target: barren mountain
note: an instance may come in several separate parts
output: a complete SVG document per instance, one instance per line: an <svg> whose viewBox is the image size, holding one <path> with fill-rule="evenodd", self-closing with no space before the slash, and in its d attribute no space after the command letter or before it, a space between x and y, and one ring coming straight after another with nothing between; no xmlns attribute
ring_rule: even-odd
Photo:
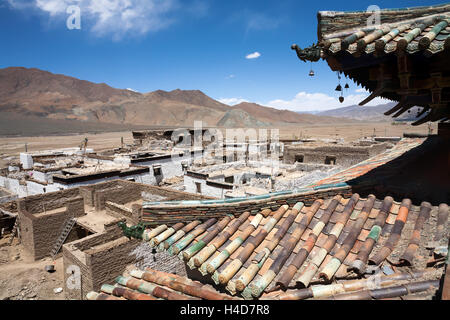
<svg viewBox="0 0 450 320"><path fill-rule="evenodd" d="M254 117L262 121L274 124L277 123L309 124L326 123L335 123L337 119L325 116L321 117L315 115L307 114L300 114L292 111L286 110L281 110L269 107L262 106L254 103L243 102L239 104L234 106L234 107L245 111L250 114Z"/></svg>
<svg viewBox="0 0 450 320"><path fill-rule="evenodd" d="M418 120L414 119L422 108L417 107L412 109L408 112L404 113L397 118L393 119L391 115L389 116L385 116L384 113L394 107L398 102L388 102L388 103L375 106L362 106L356 105L334 109L316 113L317 116L337 117L350 119L362 121L381 122L386 121L392 121L396 119L401 121L412 120Z"/></svg>
<svg viewBox="0 0 450 320"><path fill-rule="evenodd" d="M166 126L192 126L195 120L201 120L209 126L266 126L276 124L302 124L329 123L337 121L332 118L309 115L301 115L291 111L274 109L250 103L245 103L232 107L221 103L209 97L199 90L174 90L169 92L160 90L143 94L130 90L113 88L103 83L99 84L63 75L55 74L37 69L30 69L19 67L12 67L0 70L0 112L44 119L84 121L91 123L105 123L125 125Z"/></svg>

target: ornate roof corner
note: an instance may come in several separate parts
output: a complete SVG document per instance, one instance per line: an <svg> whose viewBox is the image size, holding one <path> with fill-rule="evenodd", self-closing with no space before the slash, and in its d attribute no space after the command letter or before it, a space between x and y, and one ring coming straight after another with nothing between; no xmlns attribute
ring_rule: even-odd
<svg viewBox="0 0 450 320"><path fill-rule="evenodd" d="M322 53L322 49L318 44L314 44L311 46L304 49L302 49L296 44L295 44L291 46L291 50L295 50L299 59L305 62L309 61L316 62L321 58Z"/></svg>

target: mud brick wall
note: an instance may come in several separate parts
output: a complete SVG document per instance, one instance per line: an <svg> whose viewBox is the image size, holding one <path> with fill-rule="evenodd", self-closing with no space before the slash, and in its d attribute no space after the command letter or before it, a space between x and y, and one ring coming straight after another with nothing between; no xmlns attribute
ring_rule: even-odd
<svg viewBox="0 0 450 320"><path fill-rule="evenodd" d="M97 191L95 194L95 202L94 202L96 210L104 210L107 201L111 201L118 204L123 204L141 199L141 187L137 185L131 185L124 187L120 187L116 189L107 190L103 191Z"/></svg>
<svg viewBox="0 0 450 320"><path fill-rule="evenodd" d="M63 258L64 288L65 298L69 300L73 299L76 300L82 300L86 295L89 291L92 291L92 278L88 275L90 275L88 267L85 263L85 258L83 253L79 250L73 251L64 245L63 248ZM73 283L73 279L68 279L74 276L70 273L70 269L77 269L73 267L78 267L80 280L79 287L73 286L69 287L68 283Z"/></svg>
<svg viewBox="0 0 450 320"><path fill-rule="evenodd" d="M168 198L172 200L201 200L216 199L211 197L195 194L174 190L168 189L161 187L149 185L133 182L123 180L119 180L118 183L119 185L126 186L132 184L139 186L141 188L140 192L146 192Z"/></svg>
<svg viewBox="0 0 450 320"><path fill-rule="evenodd" d="M85 204L89 206L94 206L93 192L85 187L80 187L79 190L80 195L83 197L84 201Z"/></svg>
<svg viewBox="0 0 450 320"><path fill-rule="evenodd" d="M30 252L34 252L34 242L33 221L33 216L27 212L23 212L18 214L19 223L20 231L21 242L23 246L26 250Z"/></svg>
<svg viewBox="0 0 450 320"><path fill-rule="evenodd" d="M78 249L82 251L88 250L90 248L114 240L124 235L121 229L117 227L118 228L111 228L111 230L106 231L102 233L95 234L79 240L72 243L74 248ZM124 219L118 219L116 224L120 221L124 221Z"/></svg>
<svg viewBox="0 0 450 320"><path fill-rule="evenodd" d="M27 242L31 245L24 248L31 253L35 260L41 259L50 255L52 249L59 236L62 231L64 223L68 220L68 215L66 209L49 215L44 215L40 217L28 216L31 220L31 228L28 229L21 227L22 233L22 238L27 237L24 235L31 233L28 237L33 240ZM21 211L20 216L20 220L22 223L22 217L23 213Z"/></svg>
<svg viewBox="0 0 450 320"><path fill-rule="evenodd" d="M24 210L32 214L47 211L53 210L59 208L64 207L69 199L81 197L79 191L76 187L75 189L71 189L43 194L37 195L29 196L25 198L17 200L18 204L19 210Z"/></svg>
<svg viewBox="0 0 450 320"><path fill-rule="evenodd" d="M70 200L66 200L66 207L63 207L53 213L47 214L44 213L40 215L36 216L19 208L19 217L22 241L25 249L31 253L35 260L38 260L50 256L52 249L62 232L64 226L70 217L78 217L85 214L84 209L83 198L79 197ZM73 235L69 234L68 239L72 239L76 237L77 231L72 229Z"/></svg>
<svg viewBox="0 0 450 320"><path fill-rule="evenodd" d="M227 214L233 214L236 216L248 211L252 214L256 214L264 209L276 210L282 205L287 204L292 206L299 202L303 202L309 207L316 199L327 199L339 194L345 197L351 197L352 190L349 185L348 187L328 189L304 193L275 196L269 199L251 200L234 203L229 203L188 206L179 205L173 206L164 205L160 206L154 206L143 209L143 214L142 221L149 225L158 224L173 224L182 221L191 221L197 219L205 220L214 217L222 217Z"/></svg>
<svg viewBox="0 0 450 320"><path fill-rule="evenodd" d="M134 214L132 209L125 207L122 206L113 202L107 201L105 205L106 213L111 216L117 218L124 218L126 219L126 223L132 224L133 225L138 223L139 221L139 215Z"/></svg>
<svg viewBox="0 0 450 320"><path fill-rule="evenodd" d="M293 163L297 160L294 158L298 155L304 156L303 163L310 163L325 164L325 160L327 156L332 157L336 157L336 165L339 165L347 167L356 164L369 158L386 150L388 146L386 142L365 147L351 146L327 146L309 147L307 146L303 147L295 146L286 148L284 154L284 161L287 163Z"/></svg>
<svg viewBox="0 0 450 320"><path fill-rule="evenodd" d="M104 210L106 206L106 202L109 201L119 204L123 204L134 201L140 200L142 192L146 192L175 200L187 200L210 199L214 198L189 193L167 189L155 186L121 180L117 180L113 183L96 185L89 191L84 190L86 204L90 203L92 194L93 200L93 206L95 206L96 210Z"/></svg>
<svg viewBox="0 0 450 320"><path fill-rule="evenodd" d="M136 256L131 253L141 242L140 240L132 239L131 240L123 236L112 242L110 247L107 243L104 249L91 249L86 252L87 256L86 263L91 272L93 290L99 291L103 284L113 282L116 277L124 272L127 265L132 263L136 260Z"/></svg>
<svg viewBox="0 0 450 320"><path fill-rule="evenodd" d="M95 194L97 191L101 191L109 189L113 189L118 187L118 180L112 180L114 181L109 181L92 185L79 187L80 193L83 197L85 200L85 204L90 206L94 206L95 205L94 200L95 202Z"/></svg>
<svg viewBox="0 0 450 320"><path fill-rule="evenodd" d="M77 197L79 198L75 198L67 200L65 204L66 208L67 211L69 215L73 215L75 217L80 217L86 215L84 207L84 201L82 197Z"/></svg>
<svg viewBox="0 0 450 320"><path fill-rule="evenodd" d="M123 236L122 232L117 226L118 220L105 227L106 231L100 234L95 234L79 240L67 244L63 246L64 282L66 286L64 290L66 299L86 299L86 294L91 291L96 291L100 290L101 285L107 283L113 283L115 278L123 273L128 265L135 262L136 258L132 253L136 246L142 242L138 240L131 240ZM71 288L67 287L67 282L72 275L66 272L70 266L77 266L80 271L80 275L81 279L79 288Z"/></svg>

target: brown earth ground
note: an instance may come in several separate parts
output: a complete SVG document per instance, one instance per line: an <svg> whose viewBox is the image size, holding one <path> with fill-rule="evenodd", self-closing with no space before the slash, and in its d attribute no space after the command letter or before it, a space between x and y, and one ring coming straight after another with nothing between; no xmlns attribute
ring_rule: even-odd
<svg viewBox="0 0 450 320"><path fill-rule="evenodd" d="M25 251L16 238L12 246L8 246L10 235L0 239L0 300L64 300L64 292L55 293L54 289L65 287L63 283L64 276L63 271L63 263L61 254L55 262L55 272L49 273L45 270L45 266L54 263L48 258L37 261L33 261L32 257Z"/></svg>

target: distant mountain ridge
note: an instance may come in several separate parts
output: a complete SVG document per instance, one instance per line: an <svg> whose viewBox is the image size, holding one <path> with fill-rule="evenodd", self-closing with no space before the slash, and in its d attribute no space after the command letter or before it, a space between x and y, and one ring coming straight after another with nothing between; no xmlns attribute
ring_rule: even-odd
<svg viewBox="0 0 450 320"><path fill-rule="evenodd" d="M393 121L392 116L388 116L384 115L385 112L393 108L398 102L389 102L389 103L377 105L378 106L364 106L354 105L346 107L339 108L318 112L314 112L314 115L319 116L332 117L345 118L360 121L382 122L389 121ZM406 112L395 119L402 120L402 121L414 119L418 111L422 108L416 107L418 108L412 108L410 113Z"/></svg>
<svg viewBox="0 0 450 320"><path fill-rule="evenodd" d="M107 123L124 125L173 126L192 126L195 120L200 120L211 126L239 127L299 124L334 123L336 119L325 116L303 115L290 111L271 108L252 103L242 103L232 107L215 100L198 90L179 90L167 91L159 90L147 93L140 93L130 89L115 89L104 83L95 83L59 74L55 74L34 68L11 67L0 70L0 112L45 119L85 121L91 123Z"/></svg>

